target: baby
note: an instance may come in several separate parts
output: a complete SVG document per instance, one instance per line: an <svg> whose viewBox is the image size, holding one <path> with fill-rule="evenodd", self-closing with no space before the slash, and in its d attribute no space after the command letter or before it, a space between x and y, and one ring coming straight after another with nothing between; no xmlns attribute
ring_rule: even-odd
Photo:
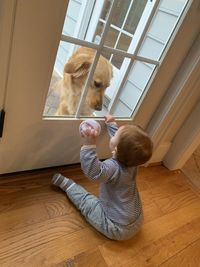
<svg viewBox="0 0 200 267"><path fill-rule="evenodd" d="M136 178L138 166L148 161L152 154L153 144L150 138L144 130L138 126L134 125L126 125L118 128L114 118L110 115L106 115L105 120L110 138L109 146L113 157L103 161L99 160L96 153L96 145L97 133L94 129L90 128L81 133L84 143L81 149L80 154L81 167L84 173L91 181L99 183L99 196L98 198L88 192L82 187L74 182L74 181L59 174L54 175L52 181L53 184L60 187L74 204L81 212L86 219L95 229L111 239L116 240L125 240L134 236L141 226L143 221L143 216L142 205L136 183Z"/></svg>

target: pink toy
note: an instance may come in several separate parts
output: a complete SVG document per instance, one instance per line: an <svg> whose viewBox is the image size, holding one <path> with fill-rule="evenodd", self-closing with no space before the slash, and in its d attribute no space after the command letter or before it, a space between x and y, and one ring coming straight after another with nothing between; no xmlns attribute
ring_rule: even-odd
<svg viewBox="0 0 200 267"><path fill-rule="evenodd" d="M83 132L89 128L95 129L97 131L97 135L100 135L101 129L101 128L100 124L96 121L92 119L87 119L82 122L81 123L79 129L80 133Z"/></svg>

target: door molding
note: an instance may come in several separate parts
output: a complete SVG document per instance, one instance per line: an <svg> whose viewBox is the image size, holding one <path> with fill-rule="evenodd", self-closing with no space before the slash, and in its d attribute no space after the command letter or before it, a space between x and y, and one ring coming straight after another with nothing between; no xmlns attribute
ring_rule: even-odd
<svg viewBox="0 0 200 267"><path fill-rule="evenodd" d="M200 35L199 35L176 75L172 83L160 104L156 112L153 117L148 126L148 131L151 135L154 141L155 147L154 151L154 155L151 161L162 161L166 154L167 159L165 162L171 162L166 164L172 166L178 165L174 162L172 165L172 159L169 160L168 153L174 160L179 156L177 155L172 156L173 153L181 153L182 149L186 149L185 145L188 146L183 144L184 148L174 149L175 143L174 145L175 139L178 144L176 134L186 122L189 115L197 104L200 97L200 92L199 88L200 84L200 53L199 55L200 47ZM192 128L188 129L188 136L193 135ZM187 137L189 138L191 143L191 137ZM172 151L174 152L167 152Z"/></svg>
<svg viewBox="0 0 200 267"><path fill-rule="evenodd" d="M199 101L190 115L184 123L181 128L178 132L173 141L173 144L164 159L163 162L166 167L171 170L181 169L196 149L200 144L200 122L199 124L200 118L200 99ZM198 89L200 88L200 78L197 85Z"/></svg>
<svg viewBox="0 0 200 267"><path fill-rule="evenodd" d="M0 3L0 60L0 92L0 109L5 109L6 94L10 62L11 56L11 52L13 33L15 20L16 6L16 0L1 0Z"/></svg>

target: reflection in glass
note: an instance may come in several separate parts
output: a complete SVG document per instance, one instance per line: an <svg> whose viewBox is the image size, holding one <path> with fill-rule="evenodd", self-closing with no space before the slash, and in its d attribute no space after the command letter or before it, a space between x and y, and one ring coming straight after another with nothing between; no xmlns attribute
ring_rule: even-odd
<svg viewBox="0 0 200 267"><path fill-rule="evenodd" d="M118 41L117 45L117 49L118 49L122 50L127 51L131 42L132 39L130 39L132 38L122 33Z"/></svg>
<svg viewBox="0 0 200 267"><path fill-rule="evenodd" d="M131 2L131 0L128 0L124 1L118 0L116 6L113 18L112 17L112 21L111 23L116 26L120 28L121 28L123 23L129 6Z"/></svg>
<svg viewBox="0 0 200 267"><path fill-rule="evenodd" d="M118 0L116 4L115 11L114 9L114 14L112 18L111 23L112 24L120 28L121 28L129 6L131 2L131 0L127 0L123 1L122 0ZM109 11L111 6L112 0L105 0L101 16L101 20L102 19L106 21L108 16Z"/></svg>
<svg viewBox="0 0 200 267"><path fill-rule="evenodd" d="M121 34L116 46L117 49L127 51L131 42L131 38L130 37L125 35L126 34ZM116 68L120 69L124 60L124 57L120 55L114 55L111 60L111 62Z"/></svg>
<svg viewBox="0 0 200 267"><path fill-rule="evenodd" d="M120 69L122 64L124 60L124 57L120 55L114 55L112 58L111 62L116 68Z"/></svg>
<svg viewBox="0 0 200 267"><path fill-rule="evenodd" d="M102 56L106 58L106 59L110 61L110 60L112 56L113 55L109 52L104 50L102 52Z"/></svg>
<svg viewBox="0 0 200 267"><path fill-rule="evenodd" d="M128 33L134 34L140 19L142 15L147 2L147 0L133 0L135 1L128 0L124 1L120 0L118 0L115 8L113 17L110 23L119 28L122 28L123 24L125 24L123 28L124 30L130 32ZM104 4L101 16L101 20L106 21L108 16L109 11L111 6L112 0L106 0ZM126 16L129 9L128 17L127 19ZM130 7L131 4L131 9ZM125 21L126 18L126 22Z"/></svg>
<svg viewBox="0 0 200 267"><path fill-rule="evenodd" d="M104 3L101 15L101 18L106 21L108 16L109 11L111 7L111 5L113 1L114 0L105 0Z"/></svg>
<svg viewBox="0 0 200 267"><path fill-rule="evenodd" d="M93 42L98 43L96 44L100 43L101 37L104 27L104 23L103 23L99 21L97 26L96 31L94 35Z"/></svg>
<svg viewBox="0 0 200 267"><path fill-rule="evenodd" d="M133 34L134 34L141 17L147 2L147 0L134 0L133 3L124 27L124 31L125 30Z"/></svg>
<svg viewBox="0 0 200 267"><path fill-rule="evenodd" d="M104 45L110 47L114 47L117 40L117 39L119 32L116 30L112 28L110 28L108 32L105 40ZM102 33L104 29L104 26L105 24L101 22L99 22L97 26L97 27L94 40L95 43L99 43L101 39Z"/></svg>

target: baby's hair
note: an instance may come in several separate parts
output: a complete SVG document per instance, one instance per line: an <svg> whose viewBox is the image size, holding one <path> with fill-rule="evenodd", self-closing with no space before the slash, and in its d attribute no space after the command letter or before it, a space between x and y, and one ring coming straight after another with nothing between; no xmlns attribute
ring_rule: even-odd
<svg viewBox="0 0 200 267"><path fill-rule="evenodd" d="M119 142L117 146L117 151L116 156L118 161L123 165L127 167L136 166L142 165L143 164L147 162L151 157L152 156L153 144L150 138L146 132L139 126L133 125L124 125L120 132Z"/></svg>

